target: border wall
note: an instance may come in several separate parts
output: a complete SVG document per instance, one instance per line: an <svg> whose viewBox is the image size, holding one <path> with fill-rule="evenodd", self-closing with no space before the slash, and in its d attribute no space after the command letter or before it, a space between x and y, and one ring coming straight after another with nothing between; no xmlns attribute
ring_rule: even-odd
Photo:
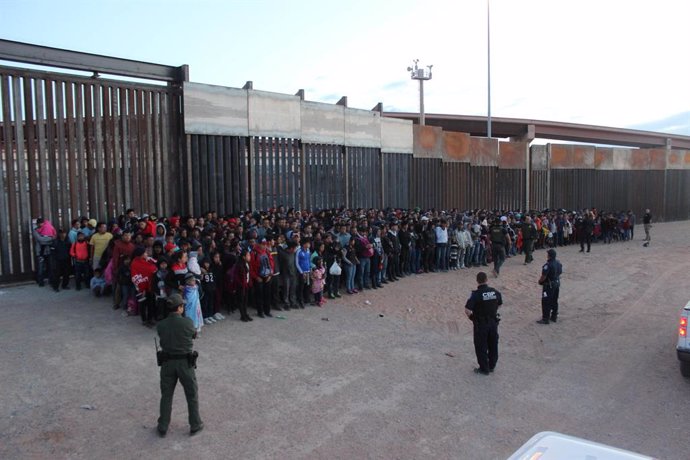
<svg viewBox="0 0 690 460"><path fill-rule="evenodd" d="M337 207L498 209L595 208L615 211L631 209L639 214L649 206L657 220L690 219L690 152L685 150L600 148L595 146L555 144L529 146L529 141L507 141L477 137L381 116L380 112L348 108L346 103L330 104L305 101L302 93L291 95L178 81L152 85L6 67L0 68L0 282L30 277L35 263L30 235L31 219L44 215L58 227L69 228L71 219L86 215L106 222L130 207L142 212L198 214L212 209L222 214L279 206L316 209Z"/></svg>

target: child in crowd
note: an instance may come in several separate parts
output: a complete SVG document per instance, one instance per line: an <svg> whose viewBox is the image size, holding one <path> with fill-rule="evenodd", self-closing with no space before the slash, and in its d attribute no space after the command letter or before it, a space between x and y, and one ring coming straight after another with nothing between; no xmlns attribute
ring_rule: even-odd
<svg viewBox="0 0 690 460"><path fill-rule="evenodd" d="M125 255L123 258L119 267L117 277L121 292L121 298L119 304L114 305L114 309L122 308L124 310L128 310L128 304L134 296L134 286L131 277L131 256ZM137 312L130 313L134 316Z"/></svg>
<svg viewBox="0 0 690 460"><path fill-rule="evenodd" d="M241 319L242 322L249 322L254 320L247 314L247 307L249 303L249 296L253 286L253 281L250 274L250 269L251 253L246 249L241 252L240 258L236 263L236 267L234 271L234 276L233 289L235 293L236 304L240 311Z"/></svg>
<svg viewBox="0 0 690 460"><path fill-rule="evenodd" d="M102 271L99 267L94 270L94 275L90 281L90 286L91 290L96 297L101 297L105 288L106 282L105 278L103 276Z"/></svg>
<svg viewBox="0 0 690 460"><path fill-rule="evenodd" d="M168 296L177 290L177 282L173 272L168 267L168 260L163 257L159 259L157 264L158 268L154 276L154 288L156 303L156 316L157 320L164 319L167 315L167 309L166 302Z"/></svg>
<svg viewBox="0 0 690 460"><path fill-rule="evenodd" d="M77 236L77 241L70 247L70 255L72 258L74 264L75 280L75 284L76 290L81 290L81 283L83 282L88 283L89 275L89 247L84 233L80 232Z"/></svg>
<svg viewBox="0 0 690 460"><path fill-rule="evenodd" d="M211 269L211 261L208 257L201 260L200 268L201 272L201 309L205 324L213 324L222 319L225 319L219 313L214 316L214 311L216 288L216 283L214 274Z"/></svg>
<svg viewBox="0 0 690 460"><path fill-rule="evenodd" d="M197 336L200 336L202 326L204 324L201 310L199 288L197 285L196 279L193 273L187 273L184 278L184 283L183 296L185 300L184 316L191 319L197 332Z"/></svg>
<svg viewBox="0 0 690 460"><path fill-rule="evenodd" d="M359 265L359 261L357 257L357 253L355 244L356 242L355 238L351 238L348 243L343 259L346 277L346 290L348 294L354 294L358 293L354 286L357 267Z"/></svg>
<svg viewBox="0 0 690 460"><path fill-rule="evenodd" d="M326 273L325 269L323 265L323 259L320 257L316 257L314 260L314 267L311 272L311 279L312 283L311 290L314 297L314 301L313 305L321 307L325 303L325 299L323 297L323 290L325 279Z"/></svg>

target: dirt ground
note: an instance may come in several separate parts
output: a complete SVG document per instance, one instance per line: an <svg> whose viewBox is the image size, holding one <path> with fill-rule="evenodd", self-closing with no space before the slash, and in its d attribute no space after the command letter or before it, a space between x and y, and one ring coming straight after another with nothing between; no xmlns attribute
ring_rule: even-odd
<svg viewBox="0 0 690 460"><path fill-rule="evenodd" d="M160 440L155 432L159 398L158 373L154 354L153 331L111 309L109 299L94 299L85 292L66 291L58 293L32 285L0 289L0 458L123 459L127 458L348 459L504 459L538 431L560 431L664 459L688 459L685 420L690 408L690 381L681 378L675 353L677 314L690 298L690 222L655 224L651 248L641 247L641 227L632 242L593 246L592 253L582 255L574 245L557 250L564 267L559 324L544 326L534 323L540 316L540 289L536 282L546 252L537 251L534 264L523 266L521 257L508 258L500 277L489 282L503 293L498 367L492 376L476 375L470 323L462 313L478 269L410 277L392 285L300 311L281 313L286 319L258 319L246 325L236 315L207 328L198 342L200 406L206 429L190 438L183 392L178 385L168 437Z"/></svg>

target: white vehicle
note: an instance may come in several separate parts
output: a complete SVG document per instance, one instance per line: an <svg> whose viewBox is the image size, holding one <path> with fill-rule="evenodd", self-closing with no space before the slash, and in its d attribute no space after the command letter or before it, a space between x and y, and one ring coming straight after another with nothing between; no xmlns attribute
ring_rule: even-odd
<svg viewBox="0 0 690 460"><path fill-rule="evenodd" d="M654 458L583 439L554 432L539 432L530 439L514 453L507 460L652 460Z"/></svg>
<svg viewBox="0 0 690 460"><path fill-rule="evenodd" d="M680 368L681 374L685 377L690 377L690 341L688 338L688 323L690 319L690 302L688 302L681 312L679 323L677 349L677 356L680 362Z"/></svg>

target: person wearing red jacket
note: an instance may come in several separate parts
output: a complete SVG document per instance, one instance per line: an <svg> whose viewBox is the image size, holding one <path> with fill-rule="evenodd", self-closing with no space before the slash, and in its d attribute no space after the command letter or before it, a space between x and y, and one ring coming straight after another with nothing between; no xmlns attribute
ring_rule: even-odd
<svg viewBox="0 0 690 460"><path fill-rule="evenodd" d="M233 296L233 305L237 305L240 311L241 319L242 322L249 322L254 320L247 314L247 306L249 302L249 298L253 285L251 274L250 264L252 256L250 252L245 249L241 253L239 258L226 273L226 292Z"/></svg>
<svg viewBox="0 0 690 460"><path fill-rule="evenodd" d="M269 241L264 237L259 244L255 245L251 258L250 268L251 272L250 274L254 284L254 298L258 317L263 318L266 316L273 317L270 312L271 306L271 296L272 292L271 288L275 271L275 266L273 257L270 251Z"/></svg>
<svg viewBox="0 0 690 460"><path fill-rule="evenodd" d="M130 230L124 230L120 238L115 240L111 257L112 265L112 273L117 274L120 266L125 257L131 257L134 251L135 247L134 243L131 241L132 235ZM118 283L116 281L118 276L114 276L113 290L114 294L113 304L113 308L119 308L122 296L122 291Z"/></svg>
<svg viewBox="0 0 690 460"><path fill-rule="evenodd" d="M133 283L135 287L139 310L143 324L149 327L153 327L155 320L155 299L153 291L153 284L152 280L154 275L157 270L157 267L153 260L148 257L143 247L137 247L133 253L133 257L130 268Z"/></svg>
<svg viewBox="0 0 690 460"><path fill-rule="evenodd" d="M84 233L80 232L77 235L77 239L70 249L70 256L73 260L75 277L75 281L76 291L81 290L81 284L83 280L88 286L89 280L89 246Z"/></svg>

